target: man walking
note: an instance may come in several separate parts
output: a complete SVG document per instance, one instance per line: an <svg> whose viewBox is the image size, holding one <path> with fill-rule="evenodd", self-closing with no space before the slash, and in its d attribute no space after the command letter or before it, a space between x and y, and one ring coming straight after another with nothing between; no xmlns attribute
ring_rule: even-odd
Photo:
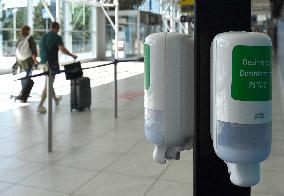
<svg viewBox="0 0 284 196"><path fill-rule="evenodd" d="M52 22L51 27L49 32L44 35L40 41L39 48L40 46L40 56L41 60L40 64L43 64L46 71L50 68L55 71L60 69L59 66L58 52L59 50L63 53L75 59L77 58L77 56L68 51L64 46L62 39L62 38L58 33L60 29L60 24L56 22ZM42 93L41 98L37 111L41 113L46 113L46 109L43 105L47 95L47 88L48 84L47 80L48 76L46 78L45 86ZM61 96L56 96L54 90L53 85L51 90L53 99L55 100L56 105L58 105L61 100ZM52 80L52 84L54 81L55 77L54 75L49 79Z"/></svg>

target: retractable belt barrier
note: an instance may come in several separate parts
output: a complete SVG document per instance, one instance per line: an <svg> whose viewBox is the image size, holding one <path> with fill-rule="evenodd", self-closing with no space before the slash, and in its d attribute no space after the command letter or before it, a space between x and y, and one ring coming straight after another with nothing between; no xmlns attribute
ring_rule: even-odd
<svg viewBox="0 0 284 196"><path fill-rule="evenodd" d="M114 65L114 115L116 119L118 116L118 106L117 101L118 103L117 86L117 65L118 63L129 62L142 62L144 61L144 57L141 58L128 60L126 59L114 59L112 62L99 65L90 67L82 68L80 69L83 70L98 68L103 67L111 65ZM32 78L43 76L47 76L49 75L49 71L46 71L41 73L23 77L16 80L23 80L27 79ZM52 75L55 75L63 73L70 73L73 71L71 70L52 70Z"/></svg>
<svg viewBox="0 0 284 196"><path fill-rule="evenodd" d="M142 62L144 61L144 57L141 58L137 59L125 60L127 59L114 59L112 62L95 66L83 68L80 70L84 70L98 68L110 65L114 64L113 65L124 62ZM28 76L22 77L16 80L23 80L31 78L33 78L41 76L48 75L48 71L46 71L41 73ZM73 71L71 70L52 70L52 74L55 75L63 73L70 73Z"/></svg>

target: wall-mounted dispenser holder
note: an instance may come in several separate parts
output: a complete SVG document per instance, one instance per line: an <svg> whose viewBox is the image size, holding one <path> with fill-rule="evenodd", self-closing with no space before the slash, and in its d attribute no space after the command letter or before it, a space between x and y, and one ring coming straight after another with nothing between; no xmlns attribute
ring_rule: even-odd
<svg viewBox="0 0 284 196"><path fill-rule="evenodd" d="M144 101L145 117L144 121L145 135L148 140L155 145L155 149L153 153L154 160L162 164L166 163L166 160L174 159L179 160L181 151L192 148L194 120L194 46L193 41L187 34L171 33L155 33L146 37L144 46L145 52L145 94Z"/></svg>
<svg viewBox="0 0 284 196"><path fill-rule="evenodd" d="M233 184L244 187L249 187L257 184L260 180L260 163L269 157L271 149L272 117L272 93L271 56L272 44L270 39L266 34L251 32L229 32L218 34L214 39L211 46L211 134L213 141L214 149L217 156L227 163L230 179Z"/></svg>

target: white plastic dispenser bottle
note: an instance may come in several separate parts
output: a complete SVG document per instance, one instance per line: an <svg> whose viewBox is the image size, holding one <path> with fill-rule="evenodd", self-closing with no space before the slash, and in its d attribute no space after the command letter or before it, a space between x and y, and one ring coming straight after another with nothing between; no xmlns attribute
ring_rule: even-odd
<svg viewBox="0 0 284 196"><path fill-rule="evenodd" d="M272 93L271 56L272 44L270 39L266 34L251 32L229 32L218 34L213 41L211 47L211 134L213 141L215 153L220 158L227 163L231 182L236 185L244 187L249 187L257 184L260 180L260 163L269 157L271 149L272 119Z"/></svg>
<svg viewBox="0 0 284 196"><path fill-rule="evenodd" d="M155 149L153 153L154 160L162 164L166 163L166 159L174 159L178 160L180 157L180 151L192 148L194 113L194 56L194 46L193 42L188 35L176 33L155 33L146 37L144 46L145 60L145 68L144 83L145 87L144 108L145 116L144 123L145 135L148 140L155 145Z"/></svg>

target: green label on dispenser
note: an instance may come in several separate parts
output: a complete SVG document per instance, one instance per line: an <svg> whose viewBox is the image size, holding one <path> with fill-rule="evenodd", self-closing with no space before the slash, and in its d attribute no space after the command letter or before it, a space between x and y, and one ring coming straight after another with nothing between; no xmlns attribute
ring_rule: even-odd
<svg viewBox="0 0 284 196"><path fill-rule="evenodd" d="M239 45L234 47L232 54L232 77L231 92L231 96L234 100L247 101L266 101L271 100L272 96L272 82L271 59L271 54L272 48L269 46L249 46Z"/></svg>
<svg viewBox="0 0 284 196"><path fill-rule="evenodd" d="M145 55L144 62L144 86L146 90L148 90L150 86L150 46L146 44L144 44L144 57Z"/></svg>

